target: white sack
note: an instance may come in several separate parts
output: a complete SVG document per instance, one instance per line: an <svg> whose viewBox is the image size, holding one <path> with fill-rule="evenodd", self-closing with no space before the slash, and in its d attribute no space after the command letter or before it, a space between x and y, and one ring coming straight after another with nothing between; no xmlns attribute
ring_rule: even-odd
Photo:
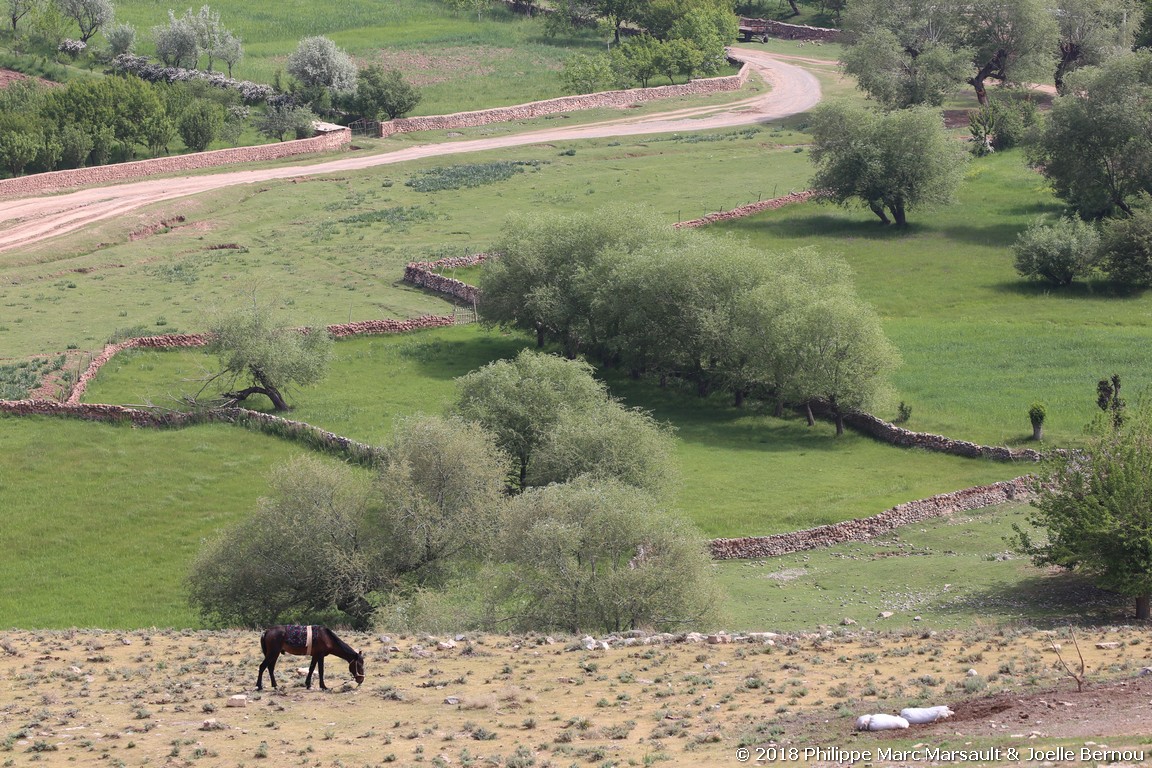
<svg viewBox="0 0 1152 768"><path fill-rule="evenodd" d="M900 716L907 720L911 724L923 724L930 723L945 719L955 714L948 706L934 706L933 707L917 708L906 708L900 711Z"/></svg>
<svg viewBox="0 0 1152 768"><path fill-rule="evenodd" d="M900 729L907 729L910 722L903 717L885 714L872 714L860 716L856 722L856 729L863 731L874 731Z"/></svg>

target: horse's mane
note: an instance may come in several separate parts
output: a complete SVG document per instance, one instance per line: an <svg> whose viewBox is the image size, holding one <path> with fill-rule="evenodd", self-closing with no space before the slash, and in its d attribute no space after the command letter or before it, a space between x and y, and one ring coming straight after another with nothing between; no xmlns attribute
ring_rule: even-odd
<svg viewBox="0 0 1152 768"><path fill-rule="evenodd" d="M337 655L350 661L355 658L359 653L337 636L335 632L329 628L327 631L331 637L334 643L341 651ZM346 652L347 656L343 656Z"/></svg>

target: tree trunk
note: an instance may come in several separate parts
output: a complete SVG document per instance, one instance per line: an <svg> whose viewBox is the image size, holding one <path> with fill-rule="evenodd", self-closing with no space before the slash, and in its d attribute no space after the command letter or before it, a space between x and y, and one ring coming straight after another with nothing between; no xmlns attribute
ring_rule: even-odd
<svg viewBox="0 0 1152 768"><path fill-rule="evenodd" d="M838 437L842 436L844 432L844 421L843 414L837 410L833 413L835 425L835 435Z"/></svg>
<svg viewBox="0 0 1152 768"><path fill-rule="evenodd" d="M742 408L743 406L746 394L744 390L740 389L736 389L734 393L734 406L737 408Z"/></svg>
<svg viewBox="0 0 1152 768"><path fill-rule="evenodd" d="M1058 93L1062 94L1064 90L1064 77L1070 68L1080 58L1080 46L1070 42L1060 43L1059 50L1059 59L1054 76L1054 83Z"/></svg>
<svg viewBox="0 0 1152 768"><path fill-rule="evenodd" d="M890 224L890 221L883 207L879 201L869 201L868 206L873 213L876 214L885 225Z"/></svg>
<svg viewBox="0 0 1152 768"><path fill-rule="evenodd" d="M899 227L906 226L906 214L904 202L901 199L890 206L890 210L893 216L894 224Z"/></svg>
<svg viewBox="0 0 1152 768"><path fill-rule="evenodd" d="M536 330L537 348L543 348L545 344L545 330L542 324L538 323L536 325Z"/></svg>
<svg viewBox="0 0 1152 768"><path fill-rule="evenodd" d="M800 10L798 7L796 0L788 0L788 4L790 5L792 11L792 15L796 16L800 15Z"/></svg>
<svg viewBox="0 0 1152 768"><path fill-rule="evenodd" d="M1152 596L1146 594L1146 595L1137 596L1136 601L1136 616L1137 620L1149 620L1152 616L1150 613L1150 600L1152 600Z"/></svg>
<svg viewBox="0 0 1152 768"><path fill-rule="evenodd" d="M815 424L815 419L812 410L810 402L805 402L805 410L807 421L807 426L812 428Z"/></svg>
<svg viewBox="0 0 1152 768"><path fill-rule="evenodd" d="M1032 439L1037 442L1042 441L1043 437L1043 426L1040 422L1036 424L1033 424L1033 435Z"/></svg>
<svg viewBox="0 0 1152 768"><path fill-rule="evenodd" d="M784 414L784 403L783 399L777 398L774 405L773 416L776 418L783 418Z"/></svg>

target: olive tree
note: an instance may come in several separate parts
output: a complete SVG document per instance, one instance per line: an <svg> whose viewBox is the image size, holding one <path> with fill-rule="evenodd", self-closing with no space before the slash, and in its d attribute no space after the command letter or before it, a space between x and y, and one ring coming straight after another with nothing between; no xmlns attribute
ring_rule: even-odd
<svg viewBox="0 0 1152 768"><path fill-rule="evenodd" d="M224 381L228 390L221 395L230 404L240 403L256 393L268 397L276 411L287 411L289 407L283 392L289 386L304 386L318 382L326 375L331 354L331 339L324 328L293 328L280 324L272 311L253 302L251 307L237 311L218 315L210 322L208 351L218 358L221 369L209 382ZM229 389L242 382L249 385L241 389Z"/></svg>

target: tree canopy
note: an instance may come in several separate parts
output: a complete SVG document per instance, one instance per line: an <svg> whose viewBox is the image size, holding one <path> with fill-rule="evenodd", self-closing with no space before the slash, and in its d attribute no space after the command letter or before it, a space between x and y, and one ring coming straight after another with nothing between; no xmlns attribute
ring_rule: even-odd
<svg viewBox="0 0 1152 768"><path fill-rule="evenodd" d="M275 313L253 301L252 307L212 317L209 327L210 340L207 350L217 357L223 370L213 376L213 381L223 381L229 388L240 382L249 384L244 389L225 391L222 396L229 402L239 402L256 393L268 397L276 411L286 411L289 407L283 392L287 387L309 385L319 381L326 375L331 353L331 339L324 328L292 328L280 323Z"/></svg>
<svg viewBox="0 0 1152 768"><path fill-rule="evenodd" d="M1143 403L1134 415L1117 424L1107 413L1097 418L1084 449L1057 454L1036 487L1038 496L1026 521L1031 530L1015 526L1017 549L1031 556L1036 565L1052 565L1089 574L1104 589L1136 598L1136 619L1151 619L1149 607L1152 594L1152 411ZM1034 538L1035 531L1043 531L1045 538Z"/></svg>
<svg viewBox="0 0 1152 768"><path fill-rule="evenodd" d="M906 224L908 210L949 203L961 181L968 154L949 138L938 111L923 107L883 113L844 103L831 102L814 109L811 130L813 137L811 158L817 170L812 183L823 199L843 205L855 201L864 204L885 223Z"/></svg>
<svg viewBox="0 0 1152 768"><path fill-rule="evenodd" d="M1070 204L1085 218L1098 218L1118 210L1131 215L1133 201L1140 192L1152 192L1152 51L1140 50L1107 60L1103 65L1082 68L1067 75L1064 95L1058 96L1032 151L1032 161L1049 180L1056 194Z"/></svg>

